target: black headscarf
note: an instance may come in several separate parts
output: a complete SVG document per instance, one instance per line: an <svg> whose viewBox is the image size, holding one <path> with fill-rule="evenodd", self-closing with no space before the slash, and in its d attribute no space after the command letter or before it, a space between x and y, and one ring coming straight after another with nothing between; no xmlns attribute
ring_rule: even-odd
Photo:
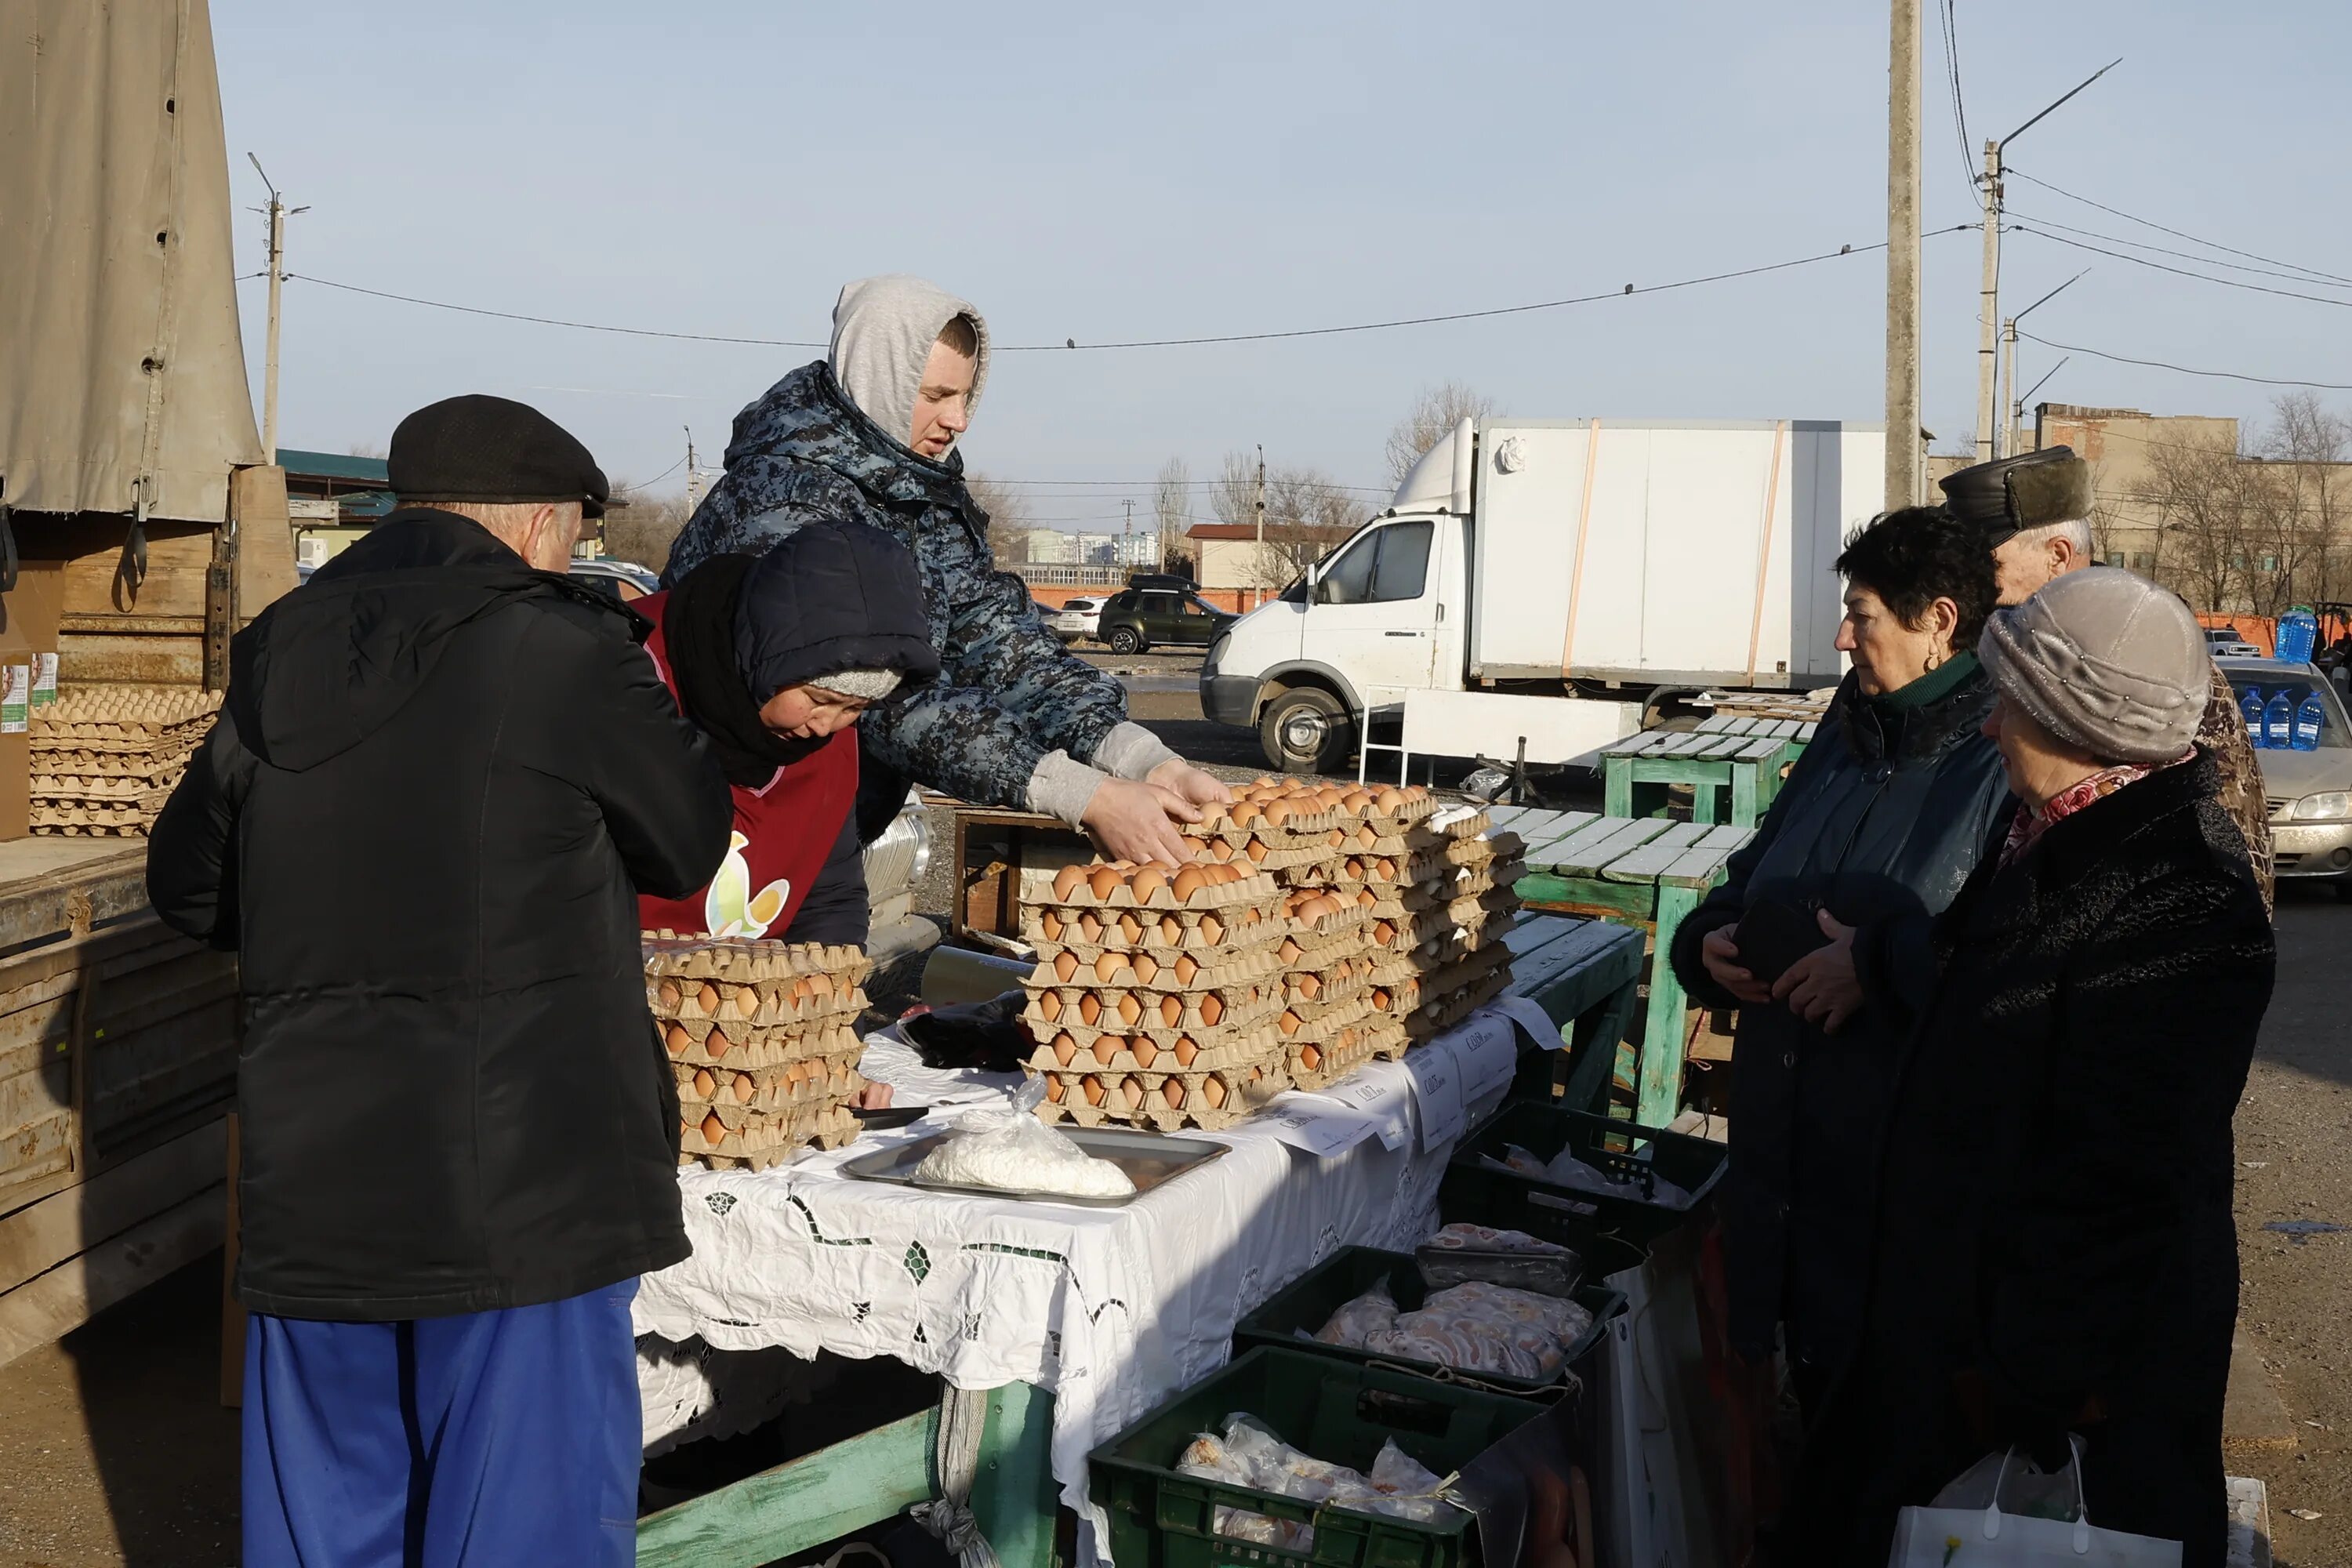
<svg viewBox="0 0 2352 1568"><path fill-rule="evenodd" d="M734 650L735 611L741 586L756 560L750 555L722 554L710 557L671 589L662 617L663 635L685 714L709 738L730 783L751 789L766 785L778 769L807 757L824 742L795 740L777 735L760 721L759 708L737 666Z"/></svg>

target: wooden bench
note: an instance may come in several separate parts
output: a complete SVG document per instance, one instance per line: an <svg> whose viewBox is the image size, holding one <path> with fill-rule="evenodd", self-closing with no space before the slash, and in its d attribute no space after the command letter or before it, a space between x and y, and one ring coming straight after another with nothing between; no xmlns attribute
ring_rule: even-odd
<svg viewBox="0 0 2352 1568"><path fill-rule="evenodd" d="M1617 817L1665 815L1665 788L1679 783L1693 788L1692 822L1755 827L1779 792L1785 767L1793 763L1813 734L1813 724L1789 720L1754 719L1718 715L1706 720L1696 731L1645 731L1602 750L1605 813Z"/></svg>

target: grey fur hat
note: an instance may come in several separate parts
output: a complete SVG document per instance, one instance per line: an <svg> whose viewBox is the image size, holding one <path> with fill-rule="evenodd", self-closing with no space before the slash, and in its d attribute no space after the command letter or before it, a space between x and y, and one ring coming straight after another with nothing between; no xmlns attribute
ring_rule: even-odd
<svg viewBox="0 0 2352 1568"><path fill-rule="evenodd" d="M2179 760L2193 743L2209 695L2212 669L2202 633L2185 605L2175 595L2130 573L2111 567L2085 567L2056 578L2022 604L1993 612L1976 650L1998 690L2061 740L2082 749L2102 763L2164 763Z"/></svg>
<svg viewBox="0 0 2352 1568"><path fill-rule="evenodd" d="M1949 511L1984 531L1988 547L1997 547L2018 532L2089 517L2094 501L2090 466L2063 444L1958 469L1939 482Z"/></svg>

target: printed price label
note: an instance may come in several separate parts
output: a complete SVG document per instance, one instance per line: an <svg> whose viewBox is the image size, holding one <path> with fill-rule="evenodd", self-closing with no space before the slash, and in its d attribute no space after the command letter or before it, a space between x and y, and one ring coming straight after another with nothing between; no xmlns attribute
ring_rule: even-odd
<svg viewBox="0 0 2352 1568"><path fill-rule="evenodd" d="M1405 1058L1412 1077L1421 1119L1421 1148L1426 1152L1449 1146L1459 1139L1465 1126L1465 1111L1458 1065L1448 1052L1426 1047Z"/></svg>
<svg viewBox="0 0 2352 1568"><path fill-rule="evenodd" d="M1563 1050L1567 1046L1560 1028L1532 999L1522 996L1508 996L1493 1004L1496 1010L1511 1019L1525 1033L1531 1046L1543 1050Z"/></svg>
<svg viewBox="0 0 2352 1568"><path fill-rule="evenodd" d="M1279 1141L1321 1158L1330 1158L1347 1151L1379 1131L1374 1119L1320 1096L1292 1090L1275 1097L1263 1119Z"/></svg>

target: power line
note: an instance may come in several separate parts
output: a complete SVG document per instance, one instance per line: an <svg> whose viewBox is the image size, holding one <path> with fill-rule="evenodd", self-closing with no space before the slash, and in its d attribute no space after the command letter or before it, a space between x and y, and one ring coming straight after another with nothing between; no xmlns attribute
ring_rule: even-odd
<svg viewBox="0 0 2352 1568"><path fill-rule="evenodd" d="M2126 220L2200 246L2276 266L2289 268L2315 278L2338 283L2352 284L2352 279L2303 267L2291 262L2207 240L2188 233L2134 215L2065 189L2047 181L2012 167L2005 170L2006 174L2025 180L2069 199L2082 203Z"/></svg>
<svg viewBox="0 0 2352 1568"><path fill-rule="evenodd" d="M2014 231L2035 236L2066 247L2127 261L2146 268L2235 289L2344 308L2352 308L2352 300L2310 294L2201 273L2076 240L2020 224L2014 226Z"/></svg>
<svg viewBox="0 0 2352 1568"><path fill-rule="evenodd" d="M1881 241L1656 284L1628 283L1611 290L1526 304L1324 327L1147 340L1130 340L1079 344L1073 337L1059 343L994 344L999 353L1125 350L1210 345L1338 335L1516 315L1646 294L1661 293L1767 274L1884 250ZM310 275L287 274L288 278L352 293L477 316L630 336L754 346L827 348L824 342L686 332L572 321L436 300L331 280ZM1953 233L1974 226L1961 225L1931 233Z"/></svg>
<svg viewBox="0 0 2352 1568"><path fill-rule="evenodd" d="M623 485L617 488L631 493L640 492L661 481L685 464L686 458L682 456L667 468L646 480Z"/></svg>
<svg viewBox="0 0 2352 1568"><path fill-rule="evenodd" d="M1971 190L1975 190L1978 177L1976 161L1967 126L1958 53L1955 0L1940 0L1940 20L1948 79L1964 175Z"/></svg>
<svg viewBox="0 0 2352 1568"><path fill-rule="evenodd" d="M2335 384L2294 378L2270 377L2224 371L2189 367L2166 362L2119 355L2095 349L2059 342L2021 331L2019 335L2043 346L2118 363L2151 368L2158 368L2195 376L2232 380L2260 384L2312 388L2320 390L2352 391L2352 384Z"/></svg>
<svg viewBox="0 0 2352 1568"><path fill-rule="evenodd" d="M2012 212L2011 216L2017 223L2034 224L2066 234L2123 246L2229 269L2320 286L2352 287L2352 282L2337 285L2318 284L2318 280L2298 273L2222 260L2219 258L2148 244Z"/></svg>

